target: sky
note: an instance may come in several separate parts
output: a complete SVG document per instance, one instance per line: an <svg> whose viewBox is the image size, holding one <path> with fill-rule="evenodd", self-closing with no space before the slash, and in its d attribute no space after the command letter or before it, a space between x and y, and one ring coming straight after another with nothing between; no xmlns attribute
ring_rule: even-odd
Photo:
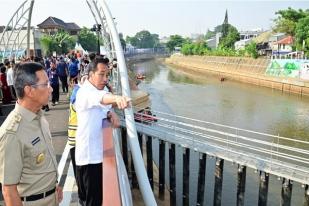
<svg viewBox="0 0 309 206"><path fill-rule="evenodd" d="M207 29L211 30L216 26L223 23L225 11L228 10L229 23L235 26L239 30L247 30L258 29L269 30L273 25L273 21L276 17L275 12L281 9L286 9L290 7L294 9L309 9L309 0L305 1L290 0L290 1L267 0L261 1L254 0L240 1L231 0L225 1L219 0L215 1L205 0L106 0L106 1L117 24L117 30L127 36L133 36L138 32L142 30L148 30L149 32L159 34L160 38L166 36L177 34L188 37L192 34L197 34L206 33ZM32 21L32 25L35 26L44 21L47 17L52 16L59 18L66 22L74 22L80 26L92 27L95 22L87 5L85 0L35 0ZM24 0L0 0L0 25L6 25L15 11Z"/></svg>

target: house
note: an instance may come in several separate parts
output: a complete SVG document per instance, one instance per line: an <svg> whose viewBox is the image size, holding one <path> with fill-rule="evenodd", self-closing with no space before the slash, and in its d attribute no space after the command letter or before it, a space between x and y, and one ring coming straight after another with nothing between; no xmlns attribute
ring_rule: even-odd
<svg viewBox="0 0 309 206"><path fill-rule="evenodd" d="M234 43L235 50L241 50L246 48L244 47L252 42L252 39L245 39L238 41Z"/></svg>
<svg viewBox="0 0 309 206"><path fill-rule="evenodd" d="M37 25L42 33L53 34L60 30L62 30L66 31L71 35L77 35L81 29L78 25L72 22L68 23L66 23L62 20L55 17L49 17L41 23Z"/></svg>
<svg viewBox="0 0 309 206"><path fill-rule="evenodd" d="M256 38L258 36L262 33L264 32L260 29L256 29L258 30L243 31L241 31L239 32L240 36L240 40L244 40Z"/></svg>
<svg viewBox="0 0 309 206"><path fill-rule="evenodd" d="M272 54L272 50L270 46L269 41L270 37L274 36L273 35L272 31L265 31L256 37L252 39L254 43L255 42L257 46L257 48L258 54L262 56L271 56Z"/></svg>
<svg viewBox="0 0 309 206"><path fill-rule="evenodd" d="M220 32L219 32L215 34L217 35L211 38L206 40L207 46L212 49L216 49L218 47L220 38L222 37L222 33Z"/></svg>
<svg viewBox="0 0 309 206"><path fill-rule="evenodd" d="M268 42L270 49L271 47L272 53L271 55L274 55L274 51L276 51L275 55L279 55L278 50L278 45L275 43L286 37L286 34L284 33L276 33L274 34L273 34L269 37Z"/></svg>
<svg viewBox="0 0 309 206"><path fill-rule="evenodd" d="M273 43L272 48L272 54L275 55L285 55L291 53L293 51L292 46L294 41L292 36L288 36L284 38L281 38L283 39L277 41Z"/></svg>

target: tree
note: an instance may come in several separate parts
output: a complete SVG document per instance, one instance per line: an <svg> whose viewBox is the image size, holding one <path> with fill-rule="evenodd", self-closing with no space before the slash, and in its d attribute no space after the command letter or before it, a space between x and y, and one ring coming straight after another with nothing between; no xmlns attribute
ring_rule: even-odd
<svg viewBox="0 0 309 206"><path fill-rule="evenodd" d="M166 46L170 51L174 51L175 49L175 47L182 47L182 46L186 41L182 36L178 35L172 35L171 34L170 39L166 44Z"/></svg>
<svg viewBox="0 0 309 206"><path fill-rule="evenodd" d="M40 40L40 41L42 48L44 54L48 56L51 56L53 51L55 51L54 45L56 45L52 37L47 35L44 35Z"/></svg>
<svg viewBox="0 0 309 206"><path fill-rule="evenodd" d="M56 34L52 35L44 35L41 39L40 41L44 52L47 55L51 55L53 51L55 51L59 54L67 53L70 50L74 48L76 41L75 39L66 32L64 31L58 31Z"/></svg>
<svg viewBox="0 0 309 206"><path fill-rule="evenodd" d="M138 43L138 39L136 37L132 37L128 36L126 38L126 42L130 43L132 46L137 47Z"/></svg>
<svg viewBox="0 0 309 206"><path fill-rule="evenodd" d="M255 42L251 42L251 43L245 46L245 54L251 57L256 59L258 56L257 48L256 48L257 46Z"/></svg>
<svg viewBox="0 0 309 206"><path fill-rule="evenodd" d="M97 49L97 36L91 31L88 28L84 27L83 27L78 36L78 41L85 50L90 51L96 51Z"/></svg>
<svg viewBox="0 0 309 206"><path fill-rule="evenodd" d="M154 42L154 46L153 47L155 48L160 47L160 43L159 36L158 34L151 34L152 38Z"/></svg>
<svg viewBox="0 0 309 206"><path fill-rule="evenodd" d="M309 15L309 10L304 11L301 9L297 10L299 11L293 9L289 7L287 10L280 10L276 12L276 15L280 15L274 20L275 25L273 30L276 32L281 32L285 33L289 35L295 36L295 31L297 22L301 19Z"/></svg>
<svg viewBox="0 0 309 206"><path fill-rule="evenodd" d="M181 49L181 53L185 55L193 55L193 51L194 45L191 43L184 43Z"/></svg>
<svg viewBox="0 0 309 206"><path fill-rule="evenodd" d="M140 48L153 48L155 43L154 39L153 38L153 37L149 31L144 30L142 31L141 31L137 33L136 33L135 37L137 38L138 42L137 47Z"/></svg>
<svg viewBox="0 0 309 206"><path fill-rule="evenodd" d="M130 43L133 46L139 48L154 48L159 46L159 36L156 34L152 34L148 31L146 30L144 30L139 32L133 37L126 36L126 42Z"/></svg>
<svg viewBox="0 0 309 206"><path fill-rule="evenodd" d="M304 50L307 55L309 54L309 14L307 17L300 19L296 26L295 32L296 34L296 45L297 49L302 50Z"/></svg>
<svg viewBox="0 0 309 206"><path fill-rule="evenodd" d="M240 39L240 35L238 31L234 26L230 25L229 26L229 27L227 35L225 37L221 37L220 40L219 47L228 48L234 48L234 43Z"/></svg>

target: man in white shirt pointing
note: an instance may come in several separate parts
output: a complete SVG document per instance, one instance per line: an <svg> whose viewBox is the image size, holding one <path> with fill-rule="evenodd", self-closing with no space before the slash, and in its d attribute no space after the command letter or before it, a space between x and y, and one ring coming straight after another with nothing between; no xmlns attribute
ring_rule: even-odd
<svg viewBox="0 0 309 206"><path fill-rule="evenodd" d="M119 121L117 115L109 110L110 110L113 104L117 106L120 110L126 108L130 99L126 97L114 95L103 90L108 80L108 58L97 57L94 61L92 66L89 71L89 78L86 80L77 93L75 106L76 106L77 119L78 123L78 128L76 132L76 152L75 150L77 184L82 195L84 204L88 206L98 206L102 204L102 172L103 150L102 133L103 129L102 125L103 119L110 117L114 125L119 125Z"/></svg>

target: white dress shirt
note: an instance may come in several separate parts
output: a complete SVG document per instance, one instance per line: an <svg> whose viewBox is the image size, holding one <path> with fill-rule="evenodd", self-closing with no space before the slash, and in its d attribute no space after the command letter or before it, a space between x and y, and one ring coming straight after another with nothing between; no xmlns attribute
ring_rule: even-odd
<svg viewBox="0 0 309 206"><path fill-rule="evenodd" d="M87 80L86 80L80 88L77 93L75 105L77 114L78 127L76 133L76 147L75 151L76 165L80 166L84 165L101 163L103 159L103 143L102 138L103 132L102 125L103 119L107 117L107 112L111 109L111 105L102 105L101 102L104 95L109 93L103 90L99 90L95 87Z"/></svg>

